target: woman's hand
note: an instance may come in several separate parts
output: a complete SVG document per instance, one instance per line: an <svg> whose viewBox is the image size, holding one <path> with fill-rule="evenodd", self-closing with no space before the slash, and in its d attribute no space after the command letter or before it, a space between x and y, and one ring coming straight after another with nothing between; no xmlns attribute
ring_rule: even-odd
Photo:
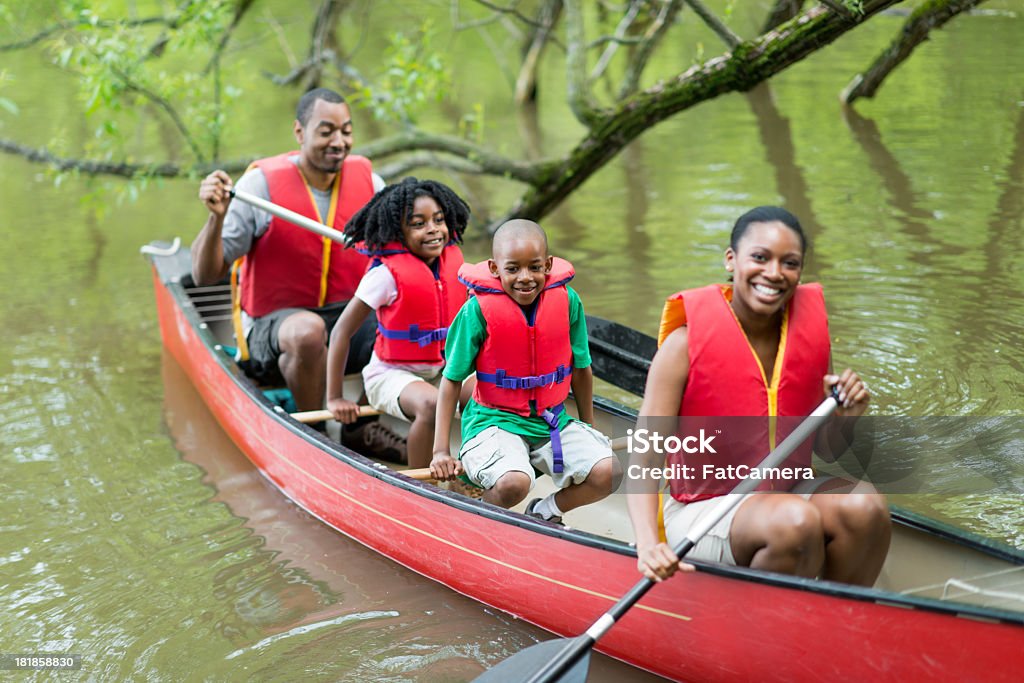
<svg viewBox="0 0 1024 683"><path fill-rule="evenodd" d="M831 395L833 385L835 385L839 396L839 406L836 412L838 416L856 417L864 414L870 401L870 394L865 384L855 372L848 368L839 375L825 375L824 380L824 388L826 395Z"/></svg>
<svg viewBox="0 0 1024 683"><path fill-rule="evenodd" d="M662 542L650 547L638 547L638 570L648 579L659 582L672 576L676 571L681 570L685 572L690 572L695 570L694 566L681 561L667 543Z"/></svg>

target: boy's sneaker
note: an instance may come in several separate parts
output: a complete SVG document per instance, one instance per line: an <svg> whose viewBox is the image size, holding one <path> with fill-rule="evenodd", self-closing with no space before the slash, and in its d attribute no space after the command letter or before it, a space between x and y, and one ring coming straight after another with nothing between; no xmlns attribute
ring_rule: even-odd
<svg viewBox="0 0 1024 683"><path fill-rule="evenodd" d="M550 523L564 526L562 522L562 516L545 517L541 514L535 511L536 506L543 499L539 498L535 498L526 506L525 514Z"/></svg>
<svg viewBox="0 0 1024 683"><path fill-rule="evenodd" d="M407 441L389 429L378 421L374 421L351 428L347 426L343 427L341 438L341 444L368 457L401 464L407 464Z"/></svg>

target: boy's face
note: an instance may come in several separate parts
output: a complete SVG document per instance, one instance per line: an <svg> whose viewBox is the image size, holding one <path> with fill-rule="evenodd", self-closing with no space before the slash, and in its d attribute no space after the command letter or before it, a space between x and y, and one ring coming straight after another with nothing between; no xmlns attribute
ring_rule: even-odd
<svg viewBox="0 0 1024 683"><path fill-rule="evenodd" d="M492 275L500 278L502 289L520 305L525 306L532 304L543 290L546 278L552 267L552 258L548 255L544 240L539 236L522 236L504 240L494 246L493 257L488 263Z"/></svg>

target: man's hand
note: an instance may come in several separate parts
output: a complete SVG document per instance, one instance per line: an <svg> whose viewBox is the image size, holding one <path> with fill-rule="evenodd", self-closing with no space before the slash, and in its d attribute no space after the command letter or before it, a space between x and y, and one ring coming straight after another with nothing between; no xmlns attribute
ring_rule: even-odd
<svg viewBox="0 0 1024 683"><path fill-rule="evenodd" d="M430 464L431 475L438 481L444 481L453 480L463 472L463 468L461 462L451 457L450 453L446 451L438 451L433 454L433 458Z"/></svg>
<svg viewBox="0 0 1024 683"><path fill-rule="evenodd" d="M333 415L336 420L345 424L349 424L355 421L359 416L359 405L352 401L347 400L343 398L334 398L327 401L327 408Z"/></svg>
<svg viewBox="0 0 1024 683"><path fill-rule="evenodd" d="M232 188L232 181L229 175L221 170L215 170L202 181L199 191L199 198L207 207L210 212L222 219L226 213L231 200L230 192Z"/></svg>

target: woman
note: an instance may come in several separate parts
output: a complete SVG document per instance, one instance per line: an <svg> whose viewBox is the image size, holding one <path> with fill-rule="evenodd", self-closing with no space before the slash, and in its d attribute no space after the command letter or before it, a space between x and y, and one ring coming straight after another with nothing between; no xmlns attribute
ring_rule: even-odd
<svg viewBox="0 0 1024 683"><path fill-rule="evenodd" d="M780 207L759 207L744 214L735 224L724 262L733 283L683 291L669 298L662 317L661 344L649 372L641 416L759 416L755 464L785 433L783 417L802 418L811 412L836 385L840 402L835 419L818 434L815 451L827 458L849 439L850 423L865 412L871 395L859 377L849 369L833 375L824 300L819 285L799 285L807 244L798 220ZM688 557L870 586L881 570L889 544L890 528L886 500L863 482L850 493L815 493L817 481L799 493L751 493L699 541ZM680 567L673 550L694 524L707 516L729 489L701 479L699 470L696 479L673 479L664 507L666 544L658 532L658 496L634 494L628 498L642 574L656 581L669 577ZM792 456L787 464L811 466L809 445ZM750 419L731 423L750 441ZM719 445L730 436L723 433Z"/></svg>

